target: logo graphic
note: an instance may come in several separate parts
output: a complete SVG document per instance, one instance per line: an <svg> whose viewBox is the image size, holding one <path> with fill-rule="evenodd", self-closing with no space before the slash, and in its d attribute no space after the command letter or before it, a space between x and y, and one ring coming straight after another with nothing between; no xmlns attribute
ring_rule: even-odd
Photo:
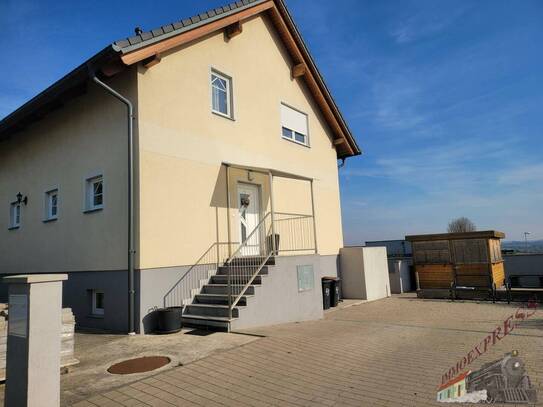
<svg viewBox="0 0 543 407"><path fill-rule="evenodd" d="M503 358L483 365L479 370L465 372L439 387L437 394L437 402L449 402L476 403L480 402L493 403L535 403L537 399L537 393L526 373L525 364L518 355L518 351L515 350L506 354Z"/></svg>

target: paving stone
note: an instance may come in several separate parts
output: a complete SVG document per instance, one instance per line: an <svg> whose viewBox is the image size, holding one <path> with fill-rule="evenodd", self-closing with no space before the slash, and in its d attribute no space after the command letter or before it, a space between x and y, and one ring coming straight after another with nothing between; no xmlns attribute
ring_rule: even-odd
<svg viewBox="0 0 543 407"><path fill-rule="evenodd" d="M326 319L295 324L286 324L249 331L265 337L248 344L214 354L185 366L173 369L105 394L107 398L91 398L80 407L88 407L104 401L132 400L150 405L225 406L385 406L436 406L436 391L443 374L496 327L500 325L518 307L498 304L467 302L429 301L403 295L350 307L326 314ZM543 364L540 356L543 352L543 311L539 310L532 318L533 323L516 329L493 346L473 364L473 369L498 358L517 348L526 364L531 381L540 389L539 398L543 399Z"/></svg>

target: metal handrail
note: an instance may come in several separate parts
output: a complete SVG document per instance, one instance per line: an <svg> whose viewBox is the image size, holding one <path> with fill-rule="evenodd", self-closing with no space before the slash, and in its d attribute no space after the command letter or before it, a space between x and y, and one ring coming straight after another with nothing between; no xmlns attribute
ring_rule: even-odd
<svg viewBox="0 0 543 407"><path fill-rule="evenodd" d="M230 320L232 316L232 311L246 291L250 287L270 258L279 251L286 252L316 250L314 231L311 223L312 215L280 212L267 212L243 242L219 242L212 244L182 276L164 296L164 306L183 305L190 303L203 281L207 279L223 265L227 267L228 303ZM281 251L279 249L279 237L283 239Z"/></svg>
<svg viewBox="0 0 543 407"><path fill-rule="evenodd" d="M269 259L274 254L275 248L273 233L269 234L273 229L273 217L271 213L267 213L241 244L228 260L225 265L227 266L227 285L228 307L229 319L232 319L233 310L241 298L253 282ZM266 221L271 220L269 228L266 228ZM269 236L272 236L272 243L269 245ZM256 247L259 253L252 253ZM232 299L233 295L236 298ZM233 289L236 290L235 294Z"/></svg>
<svg viewBox="0 0 543 407"><path fill-rule="evenodd" d="M268 212L259 222L252 232L246 237L245 242L244 240L228 260L227 263L228 264L239 254L243 247L245 247L247 243L255 234L258 230L261 224L263 224L268 217L272 214Z"/></svg>
<svg viewBox="0 0 543 407"><path fill-rule="evenodd" d="M191 290L199 288L199 281L209 277L209 271L216 270L229 256L228 252L231 245L236 245L240 242L216 242L211 245L198 259L181 277L163 297L164 306L184 305L185 300L191 301L192 297Z"/></svg>

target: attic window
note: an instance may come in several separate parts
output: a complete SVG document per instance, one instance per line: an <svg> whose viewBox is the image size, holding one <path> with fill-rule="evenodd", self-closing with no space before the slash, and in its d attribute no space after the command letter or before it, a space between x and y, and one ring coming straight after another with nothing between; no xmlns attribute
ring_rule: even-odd
<svg viewBox="0 0 543 407"><path fill-rule="evenodd" d="M308 133L308 116L304 113L282 103L281 106L281 114L282 138L304 145L309 146Z"/></svg>
<svg viewBox="0 0 543 407"><path fill-rule="evenodd" d="M229 118L233 118L232 109L232 98L231 94L232 82L231 78L221 74L216 71L212 70L211 75L212 110L215 113Z"/></svg>

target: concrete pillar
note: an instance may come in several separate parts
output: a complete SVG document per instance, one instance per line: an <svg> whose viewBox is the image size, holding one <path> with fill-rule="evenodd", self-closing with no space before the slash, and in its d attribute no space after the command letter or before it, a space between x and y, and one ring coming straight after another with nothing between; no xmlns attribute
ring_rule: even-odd
<svg viewBox="0 0 543 407"><path fill-rule="evenodd" d="M60 364L62 293L62 281L67 279L67 274L35 274L10 276L3 279L9 286L8 331L7 348L5 402L6 407L33 406L47 407L51 406L58 407L60 403Z"/></svg>

